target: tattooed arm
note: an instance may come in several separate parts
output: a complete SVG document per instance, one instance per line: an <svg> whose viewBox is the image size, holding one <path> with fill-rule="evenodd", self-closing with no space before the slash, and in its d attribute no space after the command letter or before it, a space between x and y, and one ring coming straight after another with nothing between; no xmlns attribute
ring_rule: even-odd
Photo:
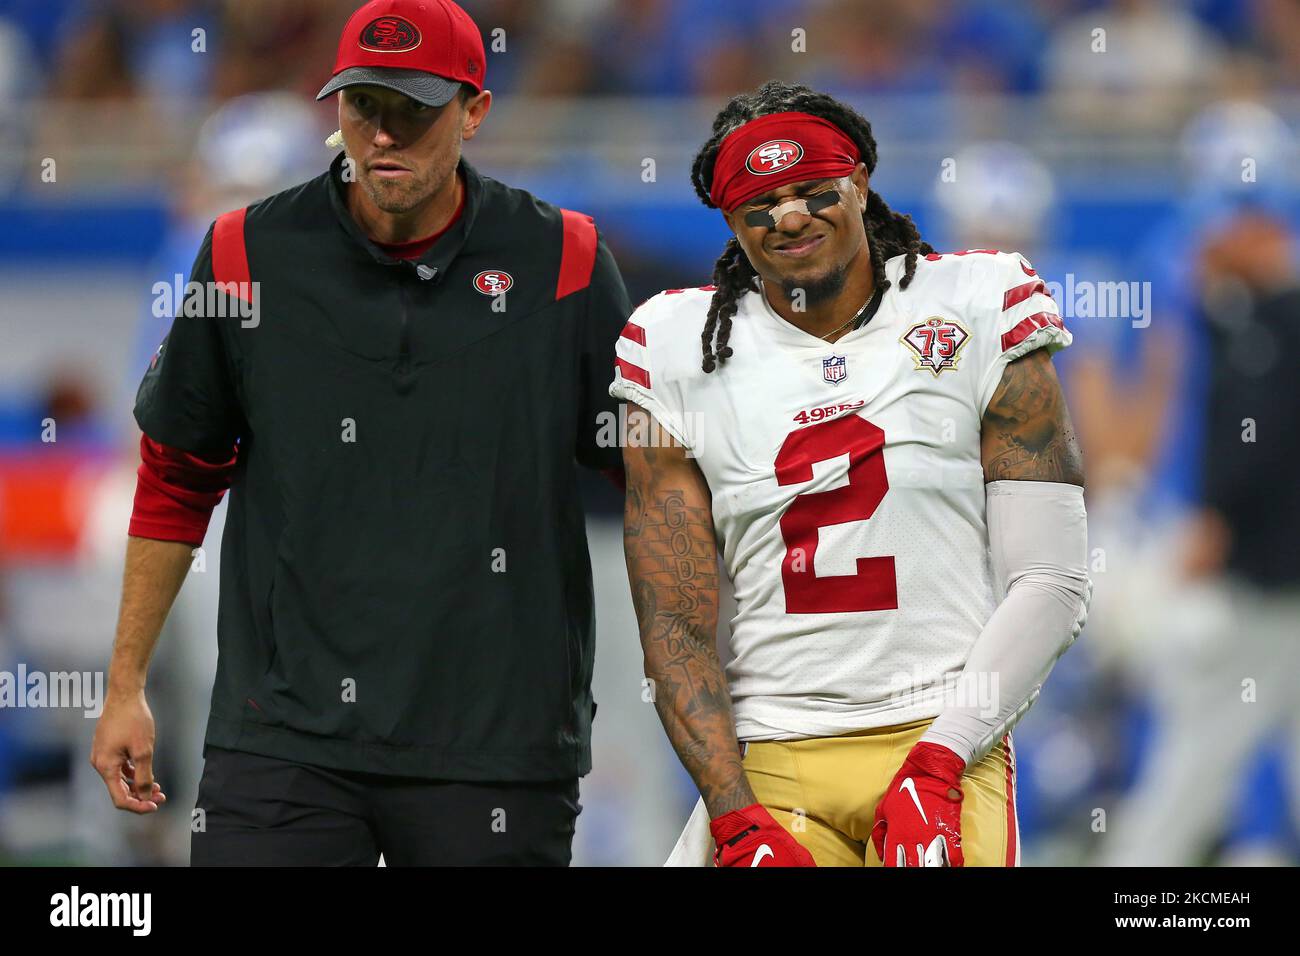
<svg viewBox="0 0 1300 956"><path fill-rule="evenodd" d="M1052 481L1084 486L1084 479L1081 453L1060 385L1047 350L1040 348L1008 364L984 415L981 434L982 458L986 482L1006 480Z"/></svg>
<svg viewBox="0 0 1300 956"><path fill-rule="evenodd" d="M644 655L646 676L651 679L655 705L672 745L698 787L712 818L757 802L745 776L735 732L730 696L715 646L718 611L718 568L710 489L698 467L643 408L629 403L623 455L627 479L624 540L627 565Z"/></svg>

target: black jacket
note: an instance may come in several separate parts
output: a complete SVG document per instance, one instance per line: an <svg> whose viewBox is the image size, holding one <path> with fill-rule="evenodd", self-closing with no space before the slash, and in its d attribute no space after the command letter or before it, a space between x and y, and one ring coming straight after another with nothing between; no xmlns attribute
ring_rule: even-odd
<svg viewBox="0 0 1300 956"><path fill-rule="evenodd" d="M1287 358L1287 345L1300 335L1300 288L1292 287L1251 297L1249 311L1225 316L1208 313L1211 376L1205 425L1204 470L1204 504L1219 512L1232 530L1226 570L1263 590L1300 591L1300 495L1295 494L1295 477L1300 466L1300 446L1294 437L1300 429L1300 386Z"/></svg>
<svg viewBox="0 0 1300 956"><path fill-rule="evenodd" d="M256 306L239 318L229 298L190 304L203 315L179 316L140 388L134 413L142 430L153 440L201 455L239 450L222 549L218 664L206 744L344 769L459 780L539 780L577 776L589 771L594 629L591 575L574 461L597 468L621 468L619 448L602 446L597 433L616 406L606 393L616 338L631 310L616 265L591 222L477 173L462 161L467 190L463 215L419 261L393 261L365 237L344 207L340 157L325 175L217 220L195 259L192 282L252 280L237 289Z"/></svg>

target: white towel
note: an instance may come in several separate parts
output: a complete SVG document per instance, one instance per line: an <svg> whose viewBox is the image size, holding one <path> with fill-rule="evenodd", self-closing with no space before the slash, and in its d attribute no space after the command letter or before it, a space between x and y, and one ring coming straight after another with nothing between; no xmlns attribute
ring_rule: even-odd
<svg viewBox="0 0 1300 956"><path fill-rule="evenodd" d="M685 827L664 866L687 867L713 867L714 843L710 829L710 819L702 797L697 802L687 822Z"/></svg>

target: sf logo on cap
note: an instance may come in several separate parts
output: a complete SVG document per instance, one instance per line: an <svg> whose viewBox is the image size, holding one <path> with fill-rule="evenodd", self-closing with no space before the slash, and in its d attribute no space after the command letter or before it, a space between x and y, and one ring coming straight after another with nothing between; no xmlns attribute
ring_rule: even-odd
<svg viewBox="0 0 1300 956"><path fill-rule="evenodd" d="M746 159L746 167L752 174L765 175L775 173L799 162L804 153L803 147L794 141L774 140L755 147Z"/></svg>
<svg viewBox="0 0 1300 956"><path fill-rule="evenodd" d="M403 52L415 49L421 42L421 36L417 28L408 20L395 16L385 16L373 20L362 30L359 40L360 48L374 52Z"/></svg>
<svg viewBox="0 0 1300 956"><path fill-rule="evenodd" d="M505 292L513 286L513 279L509 273L499 270L486 270L475 276L474 283L476 289L485 295L494 296Z"/></svg>

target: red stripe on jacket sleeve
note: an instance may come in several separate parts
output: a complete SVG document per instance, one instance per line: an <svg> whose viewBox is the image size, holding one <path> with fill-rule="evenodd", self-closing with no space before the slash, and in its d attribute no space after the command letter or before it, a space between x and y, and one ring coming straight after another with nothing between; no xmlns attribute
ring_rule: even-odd
<svg viewBox="0 0 1300 956"><path fill-rule="evenodd" d="M628 361L616 357L616 366L622 377L646 389L650 389L650 379L648 371Z"/></svg>
<svg viewBox="0 0 1300 956"><path fill-rule="evenodd" d="M212 246L212 261L214 280L219 283L235 283L234 296L251 304L251 280L245 238L245 228L246 208L219 215L215 222Z"/></svg>
<svg viewBox="0 0 1300 956"><path fill-rule="evenodd" d="M1038 312L1026 318L1001 336L1001 349L1005 351L1017 345L1035 331L1050 325L1064 330L1063 322L1059 316L1054 313L1046 312Z"/></svg>
<svg viewBox="0 0 1300 956"><path fill-rule="evenodd" d="M130 535L158 540L174 541L197 546L202 544L212 512L230 486L239 451L236 445L227 461L212 461L159 443L141 435L141 464L137 472L137 487L129 530Z"/></svg>
<svg viewBox="0 0 1300 956"><path fill-rule="evenodd" d="M597 234L593 218L587 215L562 208L563 235L560 267L555 296L557 300L589 286L594 267L597 248Z"/></svg>

